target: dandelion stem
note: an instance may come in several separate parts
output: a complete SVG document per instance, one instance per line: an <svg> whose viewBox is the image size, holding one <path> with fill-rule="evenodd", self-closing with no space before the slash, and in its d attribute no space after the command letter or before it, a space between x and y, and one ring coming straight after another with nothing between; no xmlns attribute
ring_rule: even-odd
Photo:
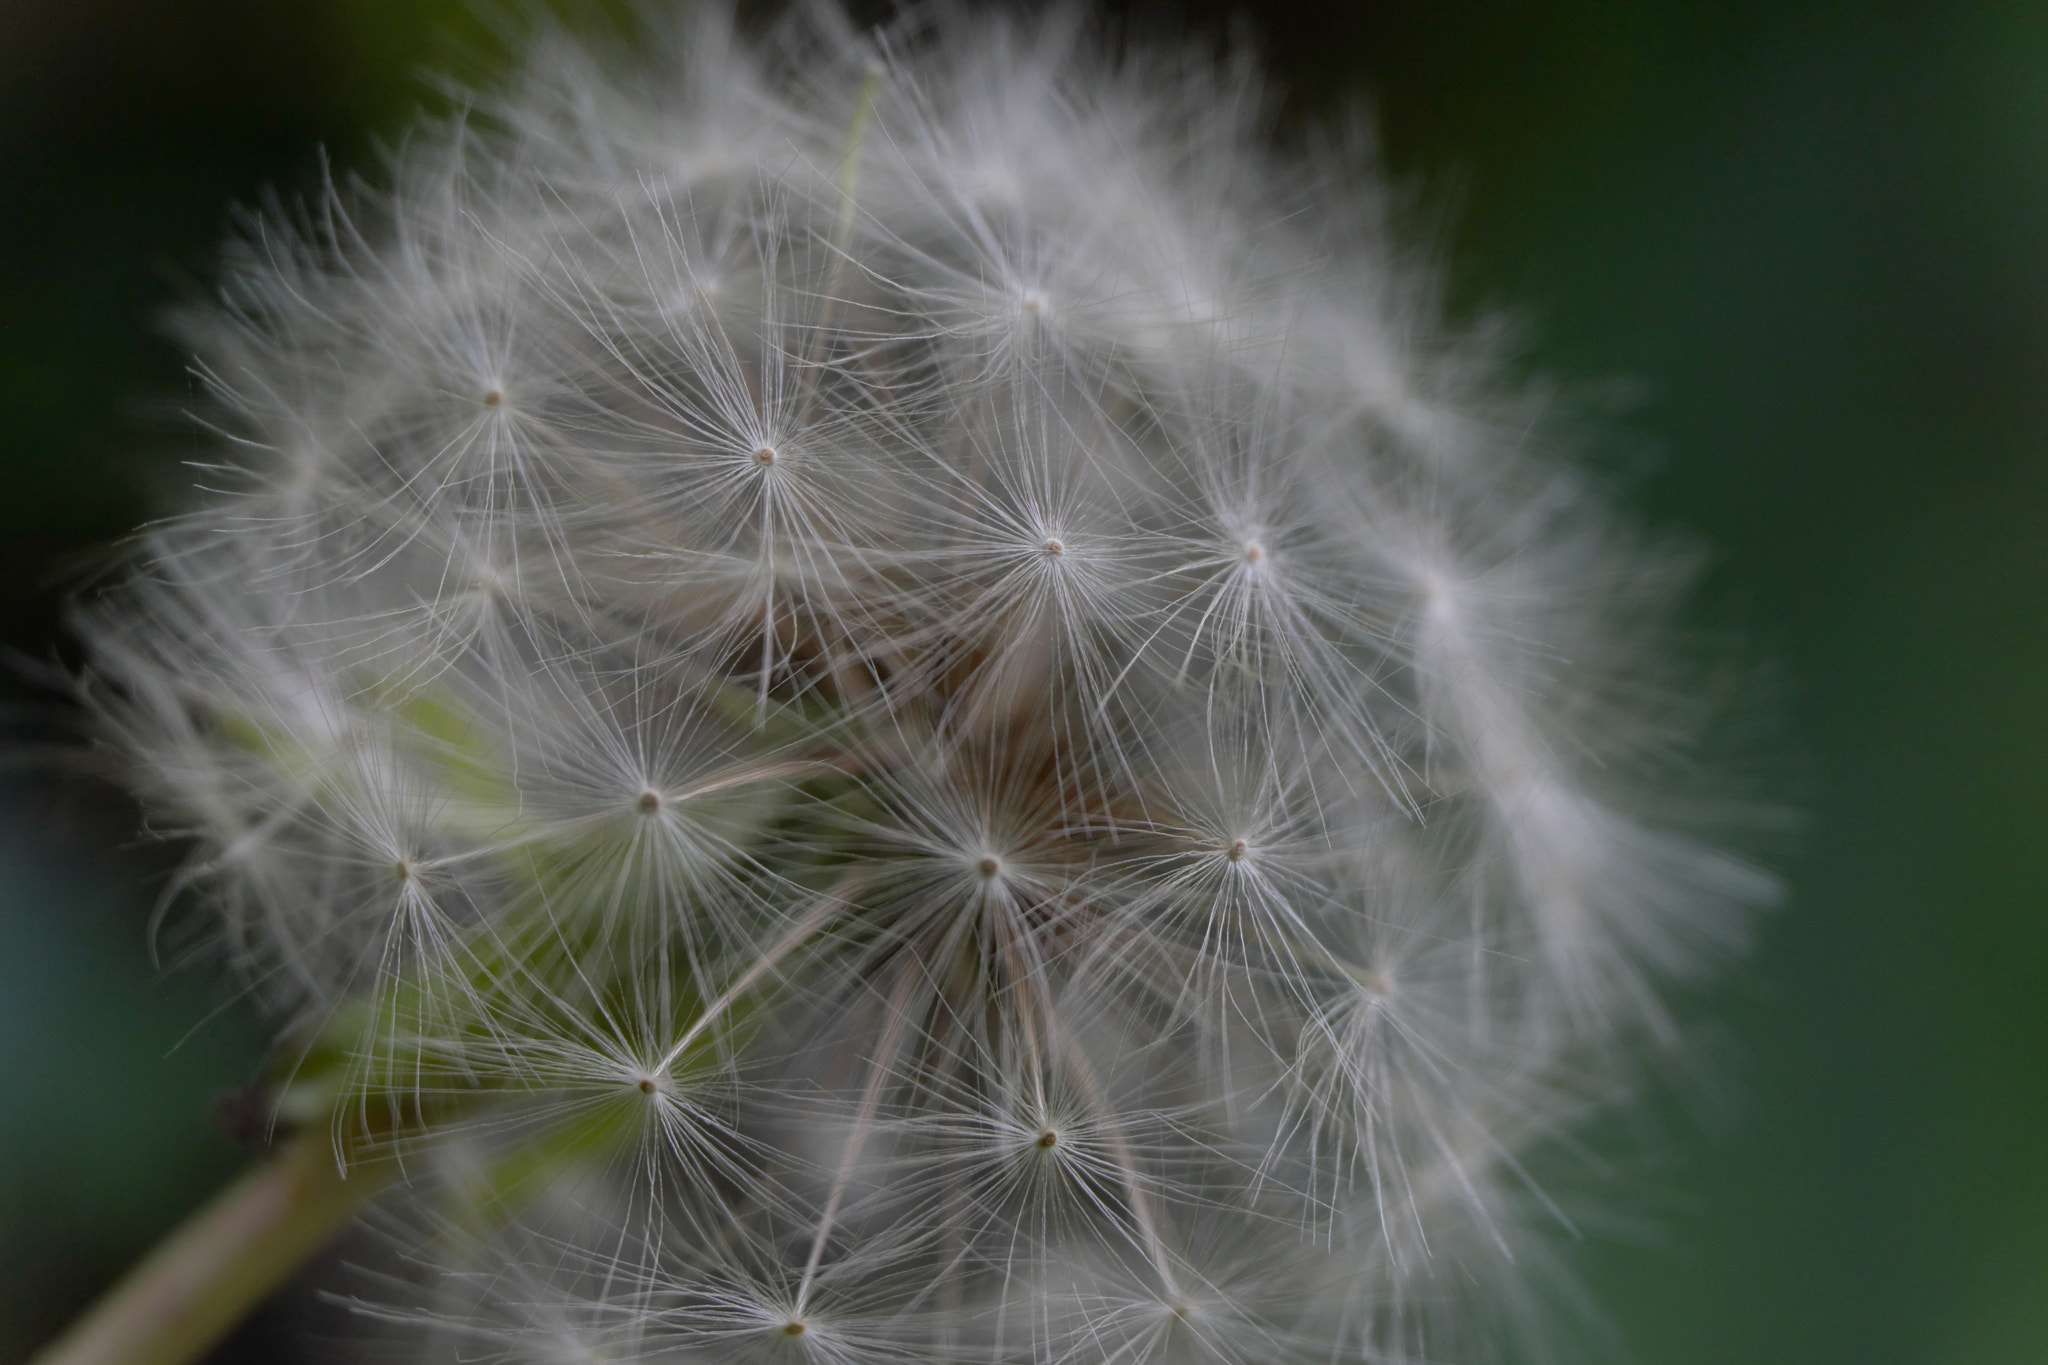
<svg viewBox="0 0 2048 1365"><path fill-rule="evenodd" d="M302 1133L226 1189L159 1245L65 1334L34 1358L31 1365L175 1365L198 1358L347 1224L365 1198L383 1186L391 1173L387 1163L363 1163L343 1172L323 1129Z"/></svg>

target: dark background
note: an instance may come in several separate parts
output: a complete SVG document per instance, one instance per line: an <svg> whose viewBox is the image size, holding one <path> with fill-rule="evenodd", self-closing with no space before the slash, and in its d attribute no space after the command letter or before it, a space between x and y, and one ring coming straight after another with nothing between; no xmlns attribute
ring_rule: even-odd
<svg viewBox="0 0 2048 1365"><path fill-rule="evenodd" d="M1674 1111L1662 1163L1620 1179L1614 1197L1654 1226L1638 1243L1589 1241L1575 1253L1594 1294L1642 1365L2019 1365L2048 1360L2048 526L2048 6L2037 4L1327 0L1262 6L1254 21L1298 118L1363 95L1379 110L1388 159L1450 271L1461 317L1503 307L1522 323L1521 363L1605 414L1592 456L1633 470L1629 499L1651 521L1700 535L1719 552L1699 610L1717 626L1735 619L1779 677L1783 792L1806 812L1800 834L1775 856L1792 889L1754 956L1704 1003L1732 1037L1736 1102L1708 1127ZM63 575L150 512L200 439L176 415L189 390L177 353L152 330L162 306L204 288L229 202L312 184L323 144L339 166L367 167L422 97L414 72L479 30L458 4L393 0L14 0L0 4L0 634L34 659L52 657ZM212 1095L246 1078L260 1050L258 1029L211 968L154 968L142 928L163 869L118 798L32 770L0 774L0 1356L19 1359L241 1162L208 1118ZM284 1359L276 1310L231 1342L222 1359ZM1226 6L1194 3L1192 22L1216 33ZM16 684L11 720L46 727Z"/></svg>

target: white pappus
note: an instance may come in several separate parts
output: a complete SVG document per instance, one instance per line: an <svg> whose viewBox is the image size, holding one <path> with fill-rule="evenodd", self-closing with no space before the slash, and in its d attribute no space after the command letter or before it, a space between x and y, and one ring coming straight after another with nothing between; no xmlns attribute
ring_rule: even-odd
<svg viewBox="0 0 2048 1365"><path fill-rule="evenodd" d="M1109 39L1074 7L1026 18L940 2L865 32L818 4L749 39L718 6L641 15L631 42L606 44L536 20L504 85L418 127L391 156L388 182L246 221L217 303L183 317L218 439L191 508L143 534L132 573L81 608L93 697L158 826L195 849L176 889L204 898L251 987L280 1014L280 1115L332 1131L342 1161L403 1160L382 1214L414 1270L361 1303L427 1359L1114 1363L1485 1360L1542 1347L1539 1279L1562 1215L1527 1165L1539 1148L1627 1087L1631 1057L1674 1042L1668 990L1734 951L1774 883L1696 825L1695 705L1666 645L1687 562L1618 519L1597 481L1552 450L1542 412L1440 316L1432 276L1395 242L1365 138L1335 135L1283 154L1250 63Z"/></svg>

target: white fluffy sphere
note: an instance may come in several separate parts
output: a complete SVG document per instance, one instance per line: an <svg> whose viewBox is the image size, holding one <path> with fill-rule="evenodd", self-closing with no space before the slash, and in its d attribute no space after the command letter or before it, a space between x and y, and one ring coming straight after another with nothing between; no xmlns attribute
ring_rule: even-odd
<svg viewBox="0 0 2048 1365"><path fill-rule="evenodd" d="M404 1150L423 1296L382 1310L451 1358L1097 1362L1487 1359L1501 1333L1526 1333L1544 1214L1524 1162L1672 1028L1659 996L1738 943L1770 880L1680 823L1696 708L1671 684L1663 628L1685 565L1616 522L1592 479L1546 451L1542 417L1437 317L1433 281L1399 250L1360 138L1276 153L1255 77L1176 50L1104 56L1102 34L1069 11L1029 21L938 5L868 35L815 8L752 43L714 8L646 19L633 52L540 28L506 87L416 131L392 157L388 189L335 191L293 219L254 218L231 256L220 304L184 320L220 433L192 510L146 534L136 574L87 609L98 695L159 824L195 841L189 871L256 989L283 1013L286 1112L333 1123L345 1156Z"/></svg>

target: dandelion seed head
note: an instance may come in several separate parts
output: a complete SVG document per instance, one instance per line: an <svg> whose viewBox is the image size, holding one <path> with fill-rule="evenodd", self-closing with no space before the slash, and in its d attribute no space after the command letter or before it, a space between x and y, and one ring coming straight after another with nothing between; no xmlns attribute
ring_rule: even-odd
<svg viewBox="0 0 2048 1365"><path fill-rule="evenodd" d="M1774 886L1699 818L1701 707L1666 656L1686 558L1630 527L1488 347L1439 316L1436 283L1401 244L1364 139L1340 134L1281 153L1251 60L1117 41L1075 7L1004 16L942 1L869 33L822 3L749 35L717 4L643 17L631 43L606 47L536 13L515 70L401 144L385 182L254 218L227 256L220 302L182 318L215 442L190 508L139 537L134 572L80 610L103 730L160 827L193 847L173 892L208 901L225 947L281 1021L281 1066L419 1171L391 1201L434 1234L400 1239L417 1270L360 1307L464 1358L1107 1363L1441 1359L1545 1331L1533 1269L1571 1225L1535 1159L1626 1088L1622 1058L1682 1043L1663 997L1734 952Z"/></svg>

